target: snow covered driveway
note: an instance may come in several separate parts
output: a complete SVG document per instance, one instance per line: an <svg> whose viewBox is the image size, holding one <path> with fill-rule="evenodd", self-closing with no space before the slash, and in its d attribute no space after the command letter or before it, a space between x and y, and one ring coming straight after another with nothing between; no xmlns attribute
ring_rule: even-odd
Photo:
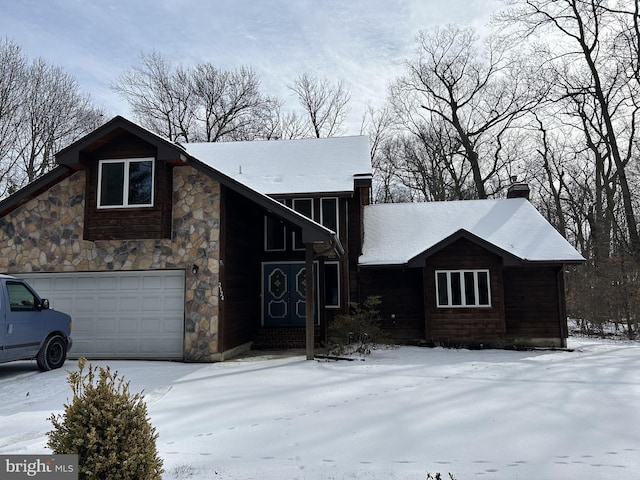
<svg viewBox="0 0 640 480"><path fill-rule="evenodd" d="M456 479L640 479L640 343L569 338L570 352L537 351L521 352L494 350L473 351L406 347L376 351L365 361L305 361L303 356L253 357L217 364L187 364L166 362L128 361L92 362L110 366L130 381L132 392L144 390L152 423L159 432L158 448L165 465L164 480L191 479L275 480L300 479L409 479L424 480L427 472L453 473ZM46 419L52 412L59 412L70 396L65 369L40 374L32 362L0 365L0 454L47 452L45 433L52 427ZM75 368L74 362L68 360L66 369Z"/></svg>

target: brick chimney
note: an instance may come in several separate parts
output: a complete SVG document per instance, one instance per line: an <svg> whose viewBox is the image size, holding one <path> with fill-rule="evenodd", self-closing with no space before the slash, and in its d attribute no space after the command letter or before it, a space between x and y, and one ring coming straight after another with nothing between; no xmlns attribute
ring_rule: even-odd
<svg viewBox="0 0 640 480"><path fill-rule="evenodd" d="M518 182L516 176L511 176L511 184L507 191L507 198L524 198L529 199L530 189L527 183Z"/></svg>

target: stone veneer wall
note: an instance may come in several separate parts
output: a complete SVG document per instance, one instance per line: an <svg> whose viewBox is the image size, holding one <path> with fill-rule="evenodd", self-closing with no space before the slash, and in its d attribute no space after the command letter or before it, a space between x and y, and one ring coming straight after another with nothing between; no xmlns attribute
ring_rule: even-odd
<svg viewBox="0 0 640 480"><path fill-rule="evenodd" d="M218 352L218 301L219 265L220 184L194 169L186 166L174 168L172 238L155 240L96 241L92 242L83 240L85 172L78 172L15 210L0 220L0 270L10 273L137 270L158 269L184 269L186 273L184 354L187 361L212 361ZM192 275L191 268L194 263L199 266L198 275Z"/></svg>

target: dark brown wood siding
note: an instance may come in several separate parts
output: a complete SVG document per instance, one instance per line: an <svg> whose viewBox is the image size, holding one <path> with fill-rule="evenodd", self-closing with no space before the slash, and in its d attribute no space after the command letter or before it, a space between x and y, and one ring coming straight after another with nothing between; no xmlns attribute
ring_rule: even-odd
<svg viewBox="0 0 640 480"><path fill-rule="evenodd" d="M380 313L382 320L382 326L392 337L397 343L409 343L424 339L424 315L422 270L406 268L382 268L371 267L360 269L359 276L360 287L359 298L360 303L364 302L368 296L375 295L381 298Z"/></svg>
<svg viewBox="0 0 640 480"><path fill-rule="evenodd" d="M505 268L504 273L505 310L507 335L511 337L536 338L566 338L566 317L563 313L564 309L562 275L561 266L554 266L542 267L529 266L518 268Z"/></svg>
<svg viewBox="0 0 640 480"><path fill-rule="evenodd" d="M97 205L99 160L150 157L156 159L156 148L132 135L125 132L111 140L104 146L82 156L82 161L87 169L87 176L85 194L85 216L84 239L92 241L103 240L150 239L171 238L172 194L172 166L164 161L154 161L154 203L152 207L98 209Z"/></svg>
<svg viewBox="0 0 640 480"><path fill-rule="evenodd" d="M459 239L428 259L424 271L424 296L426 315L426 329L427 339L436 344L451 345L469 345L501 338L505 332L502 262L501 258L466 239ZM488 269L490 273L491 307L437 308L435 277L436 270L477 270Z"/></svg>
<svg viewBox="0 0 640 480"><path fill-rule="evenodd" d="M223 187L221 198L222 219L221 224L221 267L220 276L224 298L220 305L221 316L220 321L220 341L222 352L254 340L261 322L260 292L261 280L261 255L263 243L263 212L253 203L230 189Z"/></svg>
<svg viewBox="0 0 640 480"><path fill-rule="evenodd" d="M325 323L339 314L347 313L349 308L349 302L357 300L357 263L361 250L362 224L362 217L360 205L361 197L368 198L368 188L362 187L357 193L352 196L319 195L321 194L298 196L294 198L313 198L314 219L320 223L320 204L321 198L338 198L339 223L338 232L341 243L345 249L345 253L341 259L333 258L327 258L323 260L339 262L340 280L340 308L320 309L320 336L322 340L326 335ZM286 237L286 251L271 251L263 253L263 262L287 262L292 261L305 262L304 250L293 250L293 231L287 228ZM277 196L277 200L281 201L289 207L293 207L293 197ZM322 267L320 273L320 285L323 286ZM321 290L321 301L325 298ZM264 250L264 246L260 247Z"/></svg>
<svg viewBox="0 0 640 480"><path fill-rule="evenodd" d="M346 252L346 269L347 294L350 301L360 301L358 289L358 261L359 257L362 253L363 231L363 207L368 204L369 187L358 187L353 197L349 199L347 207L347 227L348 237L343 242Z"/></svg>

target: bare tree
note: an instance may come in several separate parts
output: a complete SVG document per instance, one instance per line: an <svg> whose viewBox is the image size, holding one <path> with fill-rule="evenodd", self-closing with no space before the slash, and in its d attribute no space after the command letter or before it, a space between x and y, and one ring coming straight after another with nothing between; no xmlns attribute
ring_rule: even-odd
<svg viewBox="0 0 640 480"><path fill-rule="evenodd" d="M309 130L303 118L294 111L287 111L283 110L282 102L276 101L274 104L274 109L270 118L273 126L272 135L265 137L267 139L286 139L307 138L309 135Z"/></svg>
<svg viewBox="0 0 640 480"><path fill-rule="evenodd" d="M23 80L26 70L26 61L18 45L5 38L0 44L0 199L4 196L8 188L12 188L11 176L16 159L11 153L14 148L19 130L17 120L23 93L24 84Z"/></svg>
<svg viewBox="0 0 640 480"><path fill-rule="evenodd" d="M623 216L616 217L625 233L620 239L625 242L631 255L640 261L640 237L636 218L637 202L634 198L633 179L629 178L629 163L639 155L637 136L640 88L638 72L638 54L640 42L637 16L639 0L619 2L621 6L633 6L629 9L614 8L616 2L605 0L511 0L512 8L496 18L500 25L515 28L515 36L536 41L538 60L553 68L556 74L556 89L552 92L556 102L563 102L576 125L580 127L583 134L583 143L592 152L597 174L614 177ZM614 208L606 205L605 198L597 198L595 208ZM613 170L609 172L607 161Z"/></svg>
<svg viewBox="0 0 640 480"><path fill-rule="evenodd" d="M551 186L562 188L563 194L556 190L563 205L566 231L580 247L588 262L584 270L574 272L569 281L569 298L577 299L568 307L583 320L583 325L590 323L601 328L604 322L626 323L628 335L633 338L637 329L637 303L635 299L639 290L640 238L636 216L640 207L637 191L640 187L640 173L637 160L640 156L640 140L638 136L640 99L640 0L510 0L511 9L497 16L498 25L504 29L511 29L515 45L517 39L531 46L532 57L546 66L554 80L546 108L553 108L552 115L547 114L543 128L547 139L564 135L566 146L552 155L554 159L561 153L563 161L553 160L557 167L548 171ZM555 148L549 141L546 159L551 160L550 149ZM526 48L525 44L519 42L519 48Z"/></svg>
<svg viewBox="0 0 640 480"><path fill-rule="evenodd" d="M390 92L391 100L402 123L410 128L440 121L448 138L456 138L461 150L447 152L452 158L461 156L470 169L477 198L486 198L502 187L500 175L509 165L510 158L504 155L510 150L504 149L511 130L522 116L539 101L541 93L534 85L532 78L523 63L506 55L506 45L498 41L497 37L488 38L482 50L478 48L480 41L473 29L451 26L421 32L418 38L418 57L408 63L408 73L392 85Z"/></svg>
<svg viewBox="0 0 640 480"><path fill-rule="evenodd" d="M111 87L127 101L134 116L142 125L159 134L171 140L189 142L192 138L192 130L195 119L195 107L191 99L190 76L183 68L179 67L174 71L160 53L154 52L141 55L141 63L124 72Z"/></svg>
<svg viewBox="0 0 640 480"><path fill-rule="evenodd" d="M232 71L222 71L211 63L197 65L191 74L191 87L195 103L195 117L198 121L199 131L197 141L213 142L227 139L240 140L250 140L268 137L273 134L274 126L278 123L272 113L278 108L278 102L261 94L259 79L252 69L245 67Z"/></svg>
<svg viewBox="0 0 640 480"><path fill-rule="evenodd" d="M289 88L296 96L307 117L312 135L318 138L335 136L341 133L341 128L348 111L348 103L350 99L350 93L341 80L332 86L328 80L319 78L305 73L298 77Z"/></svg>
<svg viewBox="0 0 640 480"><path fill-rule="evenodd" d="M52 65L41 59L29 63L15 43L6 40L0 44L0 166L0 196L12 193L18 188L42 175L53 168L55 152L98 126L102 121L102 111L92 106L89 96L82 94L76 81L58 67Z"/></svg>
<svg viewBox="0 0 640 480"><path fill-rule="evenodd" d="M57 67L50 65L41 59L32 62L25 78L25 88L20 110L21 127L16 143L16 158L27 182L31 182L54 167L54 154L71 142L92 130L102 123L102 112L92 107L88 96L80 93L77 81Z"/></svg>
<svg viewBox="0 0 640 480"><path fill-rule="evenodd" d="M182 142L240 140L275 138L280 127L280 121L275 112L279 111L279 105L276 100L263 95L260 91L260 80L252 69L244 67L234 70L223 70L210 63L199 64L191 68L171 66L160 53L154 52L141 55L141 63L124 72L112 86L129 104L135 117L142 125L171 140Z"/></svg>

